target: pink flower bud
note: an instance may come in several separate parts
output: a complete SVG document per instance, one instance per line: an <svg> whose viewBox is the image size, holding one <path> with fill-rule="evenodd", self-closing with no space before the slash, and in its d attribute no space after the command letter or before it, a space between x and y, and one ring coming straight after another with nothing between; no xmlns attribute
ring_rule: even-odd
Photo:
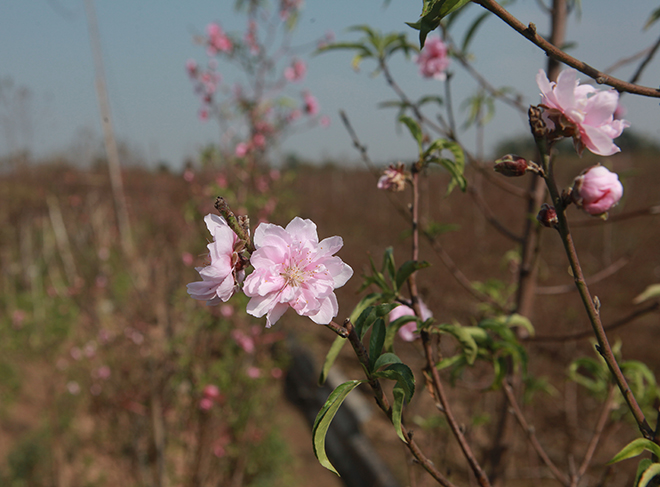
<svg viewBox="0 0 660 487"><path fill-rule="evenodd" d="M575 178L572 193L573 200L577 205L588 213L596 216L603 215L619 202L623 194L623 187L618 178L617 174L600 165L596 165L591 167Z"/></svg>
<svg viewBox="0 0 660 487"><path fill-rule="evenodd" d="M199 404L199 408L204 411L208 411L209 410L213 407L214 403L212 399L208 398L205 397L200 400Z"/></svg>
<svg viewBox="0 0 660 487"><path fill-rule="evenodd" d="M494 170L499 173L507 177L519 177L524 175L528 168L528 162L526 159L516 155L508 154L495 161Z"/></svg>

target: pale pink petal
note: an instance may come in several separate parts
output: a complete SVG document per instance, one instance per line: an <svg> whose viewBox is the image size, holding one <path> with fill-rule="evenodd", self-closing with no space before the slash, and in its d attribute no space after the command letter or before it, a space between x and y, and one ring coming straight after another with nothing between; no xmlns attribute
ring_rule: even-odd
<svg viewBox="0 0 660 487"><path fill-rule="evenodd" d="M317 227L310 219L303 219L296 217L286 226L286 231L296 239L302 242L307 241L317 243L318 241Z"/></svg>
<svg viewBox="0 0 660 487"><path fill-rule="evenodd" d="M322 303L321 307L318 312L310 317L315 323L324 325L330 323L334 317L338 314L338 305L337 300L335 294L330 294Z"/></svg>

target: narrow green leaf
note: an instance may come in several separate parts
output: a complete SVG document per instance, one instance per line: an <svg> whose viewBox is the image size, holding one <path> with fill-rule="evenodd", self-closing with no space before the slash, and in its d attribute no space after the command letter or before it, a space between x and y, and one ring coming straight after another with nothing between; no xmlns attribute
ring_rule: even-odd
<svg viewBox="0 0 660 487"><path fill-rule="evenodd" d="M338 335L329 350L326 356L321 372L318 382L319 387L326 382L329 371L347 340Z"/></svg>
<svg viewBox="0 0 660 487"><path fill-rule="evenodd" d="M406 23L411 27L420 30L420 47L423 47L428 33L432 31L438 27L442 19L453 12L468 4L470 0L424 0L422 15L419 21L415 23Z"/></svg>
<svg viewBox="0 0 660 487"><path fill-rule="evenodd" d="M421 269L425 268L430 267L429 263L425 261L417 261L409 260L404 263L399 269L396 273L396 277L395 281L396 291L400 289L410 276L414 272Z"/></svg>
<svg viewBox="0 0 660 487"><path fill-rule="evenodd" d="M647 487L653 478L660 474L660 463L653 463L647 468L641 476L639 482L638 487Z"/></svg>
<svg viewBox="0 0 660 487"><path fill-rule="evenodd" d="M357 380L353 380L340 385L332 392L319 412L315 420L312 431L313 439L313 451L320 464L326 468L339 476L339 474L330 461L327 456L325 448L325 440L328 429L339 408L349 393L364 381Z"/></svg>
<svg viewBox="0 0 660 487"><path fill-rule="evenodd" d="M375 306L370 306L363 310L363 311L357 319L354 324L357 335L362 340L366 332L376 319Z"/></svg>
<svg viewBox="0 0 660 487"><path fill-rule="evenodd" d="M354 309L350 316L350 321L355 325L358 318L363 311L377 301L380 300L382 295L379 293L371 293L363 298Z"/></svg>
<svg viewBox="0 0 660 487"><path fill-rule="evenodd" d="M390 311L397 307L400 303L386 303L379 305L375 306L375 310L377 318L378 317L383 317L388 314L390 313Z"/></svg>
<svg viewBox="0 0 660 487"><path fill-rule="evenodd" d="M399 437L402 441L407 442L402 430L402 423L401 425L403 408L406 394L404 388L397 383L393 389L392 419L392 422Z"/></svg>
<svg viewBox="0 0 660 487"><path fill-rule="evenodd" d="M386 331L385 328L385 323L382 317L378 317L374 322L370 339L369 352L369 372L374 371L374 365L376 362L382 351Z"/></svg>
<svg viewBox="0 0 660 487"><path fill-rule="evenodd" d="M389 276L391 281L394 281L396 273L396 267L393 252L393 247L388 247L385 252L383 258L383 262L381 272L385 275L386 271Z"/></svg>
<svg viewBox="0 0 660 487"><path fill-rule="evenodd" d="M660 8L658 8L651 13L645 24L643 29L645 30L649 28L652 25L659 19L660 19Z"/></svg>
<svg viewBox="0 0 660 487"><path fill-rule="evenodd" d="M408 116L402 116L398 119L400 123L402 123L406 125L414 139L417 141L420 154L422 154L423 133L420 126L415 120Z"/></svg>
<svg viewBox="0 0 660 487"><path fill-rule="evenodd" d="M471 331L464 329L460 324L444 324L438 326L438 330L451 335L455 337L460 344L465 355L467 363L470 365L474 364L478 351L478 347L472 335Z"/></svg>
<svg viewBox="0 0 660 487"><path fill-rule="evenodd" d="M607 463L612 464L641 454L645 450L647 450L660 458L660 447L648 439L643 438L639 438L634 440L628 444Z"/></svg>

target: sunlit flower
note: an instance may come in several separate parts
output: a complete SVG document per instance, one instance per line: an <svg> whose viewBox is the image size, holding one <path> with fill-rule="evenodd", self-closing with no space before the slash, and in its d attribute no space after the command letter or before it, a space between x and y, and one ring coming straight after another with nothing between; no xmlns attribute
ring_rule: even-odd
<svg viewBox="0 0 660 487"><path fill-rule="evenodd" d="M411 342L420 337L420 336L417 332L417 321L412 321L405 324L399 328L398 333L399 337L405 341ZM415 316L414 310L408 306L404 305L399 305L389 313L389 320L392 322L404 316ZM420 299L419 303L422 316L421 319L425 321L433 316L432 312L428 308Z"/></svg>
<svg viewBox="0 0 660 487"><path fill-rule="evenodd" d="M400 163L396 165L392 164L388 168L384 170L383 175L378 179L377 188L396 192L404 191L407 177L405 170L404 164Z"/></svg>
<svg viewBox="0 0 660 487"><path fill-rule="evenodd" d="M592 215L601 215L605 213L618 203L623 194L623 187L616 173L610 172L605 166L597 165L590 168L575 179L572 194L573 199L577 205Z"/></svg>
<svg viewBox="0 0 660 487"><path fill-rule="evenodd" d="M446 71L449 65L448 49L442 40L434 37L426 40L425 44L417 58L417 62L422 76L428 78L433 78L442 81L446 80Z"/></svg>
<svg viewBox="0 0 660 487"><path fill-rule="evenodd" d="M252 298L247 307L247 313L257 317L267 316L267 327L272 326L290 306L300 315L309 317L318 324L327 324L338 314L338 305L334 290L344 285L353 274L353 270L338 257L333 256L343 245L343 240L338 236L327 238L319 242L315 223L296 217L284 228L273 224L263 223L258 226L254 235L254 244L257 250L251 255L251 263L255 270L245 279L244 290L246 295Z"/></svg>
<svg viewBox="0 0 660 487"><path fill-rule="evenodd" d="M212 214L208 214L204 219L208 229L214 240L208 244L210 264L204 267L196 268L203 280L187 284L188 293L195 299L206 300L208 305L216 305L221 302L226 302L234 293L244 274L242 267L242 260L239 254L243 249L244 244L227 224L223 217Z"/></svg>
<svg viewBox="0 0 660 487"><path fill-rule="evenodd" d="M615 119L614 114L617 108L619 95L614 89L599 91L589 85L580 85L577 79L577 72L573 69L566 69L559 74L556 83L549 81L545 72L541 69L535 78L541 91L542 100L540 106L544 108L543 119L549 131L549 138L556 139L567 137L572 137L577 151L580 155L585 147L595 154L606 156L619 152L619 148L613 143L613 139L621 135L623 129L631 125L625 120Z"/></svg>

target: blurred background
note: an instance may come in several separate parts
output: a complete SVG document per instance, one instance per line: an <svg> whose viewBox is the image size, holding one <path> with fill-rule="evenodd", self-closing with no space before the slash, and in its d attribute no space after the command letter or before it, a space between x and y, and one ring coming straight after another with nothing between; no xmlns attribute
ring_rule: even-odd
<svg viewBox="0 0 660 487"><path fill-rule="evenodd" d="M340 234L346 243L338 255L354 269L355 277L338 293L341 321L359 301L361 278L391 245L399 264L410 258L410 223L395 210L408 205L408 193L394 195L375 189L379 171L364 166L337 114L345 110L376 167L416 157L415 142L395 122L396 110L379 108L379 103L396 98L371 60L363 60L358 73L351 66L353 53L336 51L313 55L319 42L354 41L361 35L346 28L364 23L384 32L403 31L414 45L418 34L403 23L417 21L422 6L414 2L309 1L301 8L288 53L274 71L277 96L255 121L257 99L245 64L212 60L208 50L208 24L217 23L238 46L249 27L247 10L228 1L156 2L45 1L0 3L0 305L0 485L21 486L344 486L313 457L309 423L329 392L315 388L319 369L335 335L290 311L271 329L245 314L246 297L237 295L221 306L209 307L188 297L185 285L200 278L194 267L204 265L210 237L203 221L221 194L238 214L249 214L253 226L264 220L285 226L295 214L315 221L321 238ZM491 228L482 206L496 212L500 222L519 232L527 215L521 200L482 179L479 170L468 165L465 176L480 187L480 200L458 190L445 197L449 175L432 169L423 178L421 218L435 229L439 245L423 243L422 255L432 266L419 275L422 296L439 321L469 324L485 309L455 279L442 257L447 254L475 285L503 304L511 303L518 270L517 244ZM634 297L660 278L657 214L659 136L658 101L626 95L621 100L633 128L617 141L624 151L606 160L624 181L625 197L613 216L639 211L641 216L597 224L572 208L576 240L587 276L608 270L594 285L608 325L635 312ZM560 242L549 232L542 234L539 292L531 319L541 339L527 341L531 372L540 378L537 396L525 404L551 453L567 463L564 453L586 447L602 397L567 380L567 364L577 356L595 357L588 335L574 339L560 338L589 328L576 294L561 287L571 283ZM658 25L642 29L656 2L603 0L583 6L569 24L570 53L602 69L648 49L656 41ZM345 468L381 472L379 479L357 479L353 485L430 485L365 392L340 423L350 425L339 434L368 442L367 453ZM535 75L546 63L545 55L494 18L488 18L472 43L471 62L495 86L511 86L526 104L539 102ZM477 451L486 458L502 398L488 389L493 372L476 366L450 391ZM498 104L489 124L468 126L461 133L465 146L483 160L530 149L526 118L505 104ZM432 458L465 486L470 477L445 424L422 391L405 414ZM613 331L612 342L624 338L623 356L645 362L651 371L657 371L658 313L649 308ZM543 469L522 437L512 440L507 485L546 485ZM589 480L601 479L605 462L637 432L617 405ZM393 56L392 73L411 98L445 92L443 83L421 78L413 57ZM580 159L565 152L558 176L565 186L582 169L602 159L589 154ZM512 14L543 29L548 20L535 2L513 2ZM358 363L346 348L340 355L333 381L363 377ZM458 102L474 95L478 85L452 64L453 94ZM423 382L419 344L397 342L398 352ZM301 84L278 84L291 58L304 60L307 74ZM618 465L608 470L610 486L630 481L635 466ZM462 33L481 12L473 5L456 21L455 32ZM656 87L660 66L652 61L639 83ZM258 147L254 127L267 118L271 124L263 147ZM638 66L631 60L613 73L626 80ZM203 75L216 73L223 78L210 94ZM469 105L457 105L458 126L470 119ZM313 95L320 108L312 113L307 95ZM620 29L622 18L631 19L625 32ZM445 352L451 354L456 345L447 340ZM300 109L301 119L285 118Z"/></svg>

